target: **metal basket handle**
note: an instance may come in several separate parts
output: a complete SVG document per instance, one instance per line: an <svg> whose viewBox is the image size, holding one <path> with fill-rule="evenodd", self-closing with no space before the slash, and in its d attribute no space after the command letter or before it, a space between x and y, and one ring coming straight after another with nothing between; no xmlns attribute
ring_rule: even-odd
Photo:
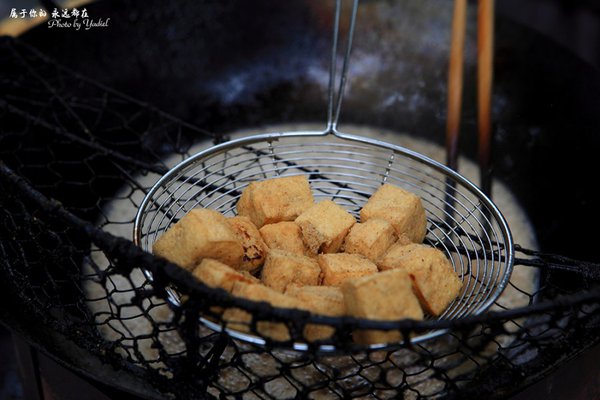
<svg viewBox="0 0 600 400"><path fill-rule="evenodd" d="M341 0L336 0L331 53L331 59L329 75L328 96L327 121L327 127L324 133L339 136L339 132L337 130L337 126L340 114L343 97L347 76L348 65L352 47L352 43L355 29L358 6L358 0L353 1L346 47L341 76L337 93L335 93L336 68L337 60L337 52L339 37L339 27L341 12Z"/></svg>

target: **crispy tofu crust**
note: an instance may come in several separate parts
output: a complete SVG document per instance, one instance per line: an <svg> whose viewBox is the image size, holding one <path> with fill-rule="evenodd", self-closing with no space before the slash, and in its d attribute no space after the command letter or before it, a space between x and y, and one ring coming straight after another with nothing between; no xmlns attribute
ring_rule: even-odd
<svg viewBox="0 0 600 400"><path fill-rule="evenodd" d="M392 246L386 254L379 260L378 265L381 270L401 269L407 272L412 280L415 291L424 309L429 313L438 317L460 293L462 286L462 282L454 270L451 263L442 251L425 245L410 244L405 246L397 245Z"/></svg>
<svg viewBox="0 0 600 400"><path fill-rule="evenodd" d="M321 281L321 268L315 259L305 256L279 250L271 250L268 255L264 266L262 270L261 278L263 283L271 288L280 292L284 292L287 286L291 284L306 285L319 285Z"/></svg>
<svg viewBox="0 0 600 400"><path fill-rule="evenodd" d="M221 288L229 292L231 292L235 283L238 282L243 282L251 284L257 284L261 281L245 271L240 272L216 260L205 258L199 265L194 268L193 275L208 286L216 288Z"/></svg>
<svg viewBox="0 0 600 400"><path fill-rule="evenodd" d="M361 222L365 222L373 218L380 218L389 221L393 226L399 236L404 235L414 243L422 243L425 236L427 223L425 211L420 198L416 195L400 188L389 184L384 184L372 195L360 212Z"/></svg>
<svg viewBox="0 0 600 400"><path fill-rule="evenodd" d="M281 250L301 255L311 255L303 241L300 227L294 221L285 221L273 224L265 225L259 230L265 243L270 250Z"/></svg>
<svg viewBox="0 0 600 400"><path fill-rule="evenodd" d="M256 271L264 262L268 249L259 231L249 218L241 216L229 218L227 220L243 247L244 253L241 264L238 268L239 270L250 271Z"/></svg>
<svg viewBox="0 0 600 400"><path fill-rule="evenodd" d="M383 219L373 218L365 222L355 224L346 237L342 248L344 252L354 254L359 254L364 256L375 262L378 259L387 251L389 247L397 241L398 237L394 228L391 223Z"/></svg>
<svg viewBox="0 0 600 400"><path fill-rule="evenodd" d="M264 301L276 307L303 309L300 302L291 296L287 296L270 288L260 284L251 284L240 282L236 282L233 287L232 292L234 296L240 297L255 301ZM252 320L252 316L247 312L241 309L235 308L229 308L223 314L222 320L226 322L227 328L244 332L250 332L250 324ZM261 335L275 340L282 341L290 340L291 336L287 327L284 323L265 321L257 321L257 332Z"/></svg>
<svg viewBox="0 0 600 400"><path fill-rule="evenodd" d="M292 284L287 287L285 294L295 298L301 302L302 308L315 314L330 316L341 316L345 315L345 304L343 294L339 287L327 286L300 286ZM316 324L308 324L304 330L304 336L309 341L323 340L331 337L334 333L335 329L329 326Z"/></svg>
<svg viewBox="0 0 600 400"><path fill-rule="evenodd" d="M291 284L286 289L285 294L293 297L304 302L308 309L317 314L333 316L341 316L345 314L345 306L343 294L340 287L328 286L303 286L295 284Z"/></svg>
<svg viewBox="0 0 600 400"><path fill-rule="evenodd" d="M408 318L419 320L423 319L423 312L413 291L411 281L407 272L402 270L391 270L376 274L358 278L346 280L341 287L343 293L348 314L355 317L375 320L392 321ZM394 342L401 339L401 332L393 331L367 330L358 330L353 333L353 338L357 343L366 344L373 344Z"/></svg>
<svg viewBox="0 0 600 400"><path fill-rule="evenodd" d="M192 210L160 236L153 246L153 253L174 263L190 271L205 258L215 259L234 268L238 268L241 264L244 252L242 245L224 216L213 210L197 208Z"/></svg>
<svg viewBox="0 0 600 400"><path fill-rule="evenodd" d="M301 228L303 240L310 252L314 254L321 253L336 253L340 248L344 239L352 226L356 223L355 218L343 208L330 200L325 200L314 205L302 213L295 221Z"/></svg>
<svg viewBox="0 0 600 400"><path fill-rule="evenodd" d="M323 279L322 284L329 286L339 286L347 279L360 277L373 274L378 272L377 266L364 256L355 254L336 253L338 254L322 254L318 256L318 262L321 268Z"/></svg>
<svg viewBox="0 0 600 400"><path fill-rule="evenodd" d="M266 180L258 182L253 182L245 188L237 204L237 211L239 216L248 216L258 229L264 225L284 221L293 221L314 203L312 192L306 176L293 176Z"/></svg>

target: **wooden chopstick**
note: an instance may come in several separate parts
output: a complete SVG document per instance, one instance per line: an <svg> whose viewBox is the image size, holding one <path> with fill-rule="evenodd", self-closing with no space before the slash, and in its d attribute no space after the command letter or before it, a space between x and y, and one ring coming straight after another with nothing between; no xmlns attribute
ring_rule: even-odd
<svg viewBox="0 0 600 400"><path fill-rule="evenodd" d="M466 29L467 0L455 0L454 7L449 65L448 76L447 111L446 138L446 164L454 170L458 170L458 145L462 102L464 59L464 48Z"/></svg>
<svg viewBox="0 0 600 400"><path fill-rule="evenodd" d="M477 59L478 65L478 77L477 86L478 96L477 100L478 112L478 158L480 170L480 185L483 191L487 196L491 195L492 176L491 147L492 130L491 117L493 66L494 24L494 0L479 0L478 7L478 55Z"/></svg>

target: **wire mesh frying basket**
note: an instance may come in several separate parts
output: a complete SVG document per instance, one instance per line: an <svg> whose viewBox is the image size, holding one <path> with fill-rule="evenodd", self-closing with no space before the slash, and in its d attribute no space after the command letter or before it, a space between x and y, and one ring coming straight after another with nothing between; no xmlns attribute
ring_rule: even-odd
<svg viewBox="0 0 600 400"><path fill-rule="evenodd" d="M443 250L462 281L462 290L456 300L440 315L441 320L479 314L488 309L501 294L510 277L514 253L512 237L507 224L497 207L473 184L459 174L431 159L402 147L364 137L343 133L337 130L359 2L354 0L339 88L334 94L341 8L341 2L336 0L329 83L328 122L325 131L288 132L260 134L222 144L197 154L175 166L152 187L141 204L134 223L134 242L149 252L159 236L191 210L197 207L213 209L227 216L234 216L237 201L245 187L252 182L284 176L307 175L316 201L331 199L355 216L381 184L390 183L416 194L422 199L428 222L426 243ZM227 329L232 336L256 343L265 343L261 338ZM411 337L414 343L440 335L443 329ZM169 288L169 298L174 305L180 305L179 297L175 290ZM203 317L204 323L218 331L223 327ZM306 347L296 342L295 349Z"/></svg>
<svg viewBox="0 0 600 400"><path fill-rule="evenodd" d="M460 175L428 158L404 148L362 137L338 133L326 135L321 132L300 132L296 133L275 133L254 136L222 144L195 155L176 166L154 185L141 204L135 223L135 242L148 252L160 235L191 210L197 207L213 209L227 216L234 216L236 203L245 187L252 182L284 176L304 175L308 178L316 201L331 199L355 216L373 193L384 183L396 185L420 196L426 210L428 226L425 243L443 250L463 284L461 293L439 318L452 319L479 314L489 308L502 292L510 277L513 260L513 242L506 222L497 208L477 187ZM411 338L414 343L442 334L441 329ZM261 338L230 331L234 337L264 344ZM179 296L172 289L169 298L176 305L180 305ZM220 329L219 325L203 319L211 328Z"/></svg>

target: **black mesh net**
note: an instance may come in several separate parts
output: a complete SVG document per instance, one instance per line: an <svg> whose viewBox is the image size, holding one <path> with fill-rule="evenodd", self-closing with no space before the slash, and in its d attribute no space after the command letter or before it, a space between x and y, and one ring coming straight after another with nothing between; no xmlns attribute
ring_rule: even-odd
<svg viewBox="0 0 600 400"><path fill-rule="evenodd" d="M600 334L600 266L517 247L515 270L537 268L539 283L532 289L509 284L529 305L517 308L498 301L493 312L454 320L381 322L317 316L298 310L275 309L266 304L234 299L224 291L205 287L187 272L148 254L120 235L132 227L135 214L151 183L167 172L166 158L186 159L193 144L203 140L222 141L223 137L203 131L69 70L19 41L3 38L0 47L0 62L3 72L0 83L0 270L4 303L20 316L31 337L58 333L87 355L120 372L122 382L108 382L144 394L144 387L125 383L127 375L153 387L153 396L241 398L378 398L505 397L517 391L598 341ZM368 349L352 342L347 332L367 328L400 332L403 337L440 329L448 330L444 336L417 344L405 341L383 349ZM219 321L216 308L239 307L247 312L246 330L267 340L265 345L248 344L198 323L200 318ZM293 350L293 342L304 342L303 333L307 324L326 324L334 330L335 352L325 352L314 343L304 350ZM168 301L170 285L175 285L182 296L180 305ZM47 350L75 365L62 347ZM109 208L114 202L128 205L120 215ZM264 337L265 327L284 334ZM140 267L152 273L151 283Z"/></svg>

